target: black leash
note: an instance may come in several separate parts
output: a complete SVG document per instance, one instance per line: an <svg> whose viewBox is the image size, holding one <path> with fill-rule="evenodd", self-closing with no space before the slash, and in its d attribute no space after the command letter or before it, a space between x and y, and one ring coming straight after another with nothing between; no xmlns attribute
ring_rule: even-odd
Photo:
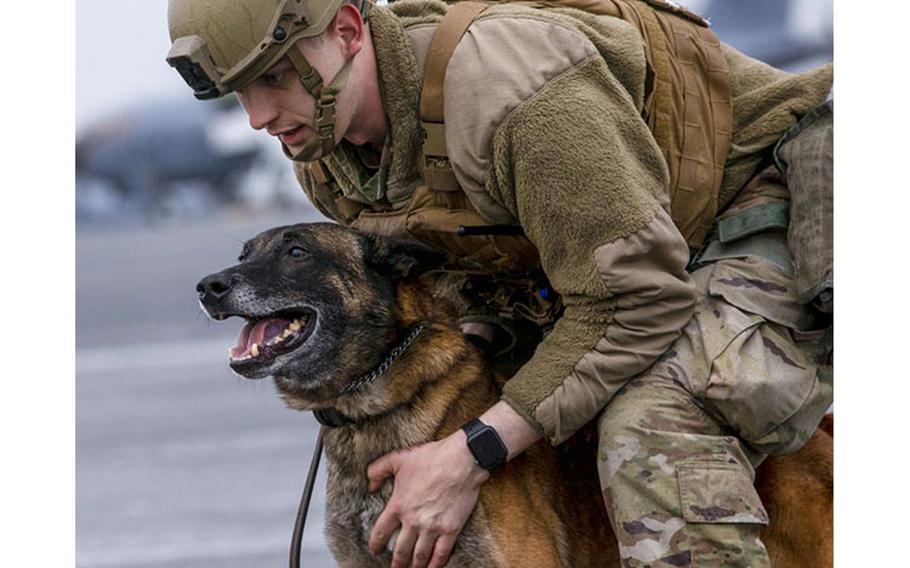
<svg viewBox="0 0 910 568"><path fill-rule="evenodd" d="M315 446L308 474L299 506L293 531L289 559L290 568L301 568L301 549L303 532L315 482L322 453L323 443L323 436L325 427L320 427Z"/></svg>

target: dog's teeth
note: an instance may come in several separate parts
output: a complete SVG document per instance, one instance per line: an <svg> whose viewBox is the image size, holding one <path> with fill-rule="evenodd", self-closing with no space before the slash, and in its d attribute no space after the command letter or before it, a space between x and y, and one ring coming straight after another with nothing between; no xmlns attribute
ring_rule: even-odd
<svg viewBox="0 0 910 568"><path fill-rule="evenodd" d="M292 332L290 328L287 328L282 332L281 337L284 338L291 336L293 332Z"/></svg>
<svg viewBox="0 0 910 568"><path fill-rule="evenodd" d="M295 332L300 330L302 326L299 319L295 319L288 327L291 331Z"/></svg>
<svg viewBox="0 0 910 568"><path fill-rule="evenodd" d="M254 343L251 348L250 352L253 357L258 357L259 355L259 348L258 344Z"/></svg>

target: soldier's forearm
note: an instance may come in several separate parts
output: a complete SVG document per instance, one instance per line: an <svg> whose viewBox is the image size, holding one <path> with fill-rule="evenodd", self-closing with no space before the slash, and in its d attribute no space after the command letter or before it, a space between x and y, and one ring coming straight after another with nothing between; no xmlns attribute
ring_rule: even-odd
<svg viewBox="0 0 910 568"><path fill-rule="evenodd" d="M495 429L502 439L508 450L508 460L518 455L541 438L541 434L520 414L504 401L499 401L480 417L481 421Z"/></svg>

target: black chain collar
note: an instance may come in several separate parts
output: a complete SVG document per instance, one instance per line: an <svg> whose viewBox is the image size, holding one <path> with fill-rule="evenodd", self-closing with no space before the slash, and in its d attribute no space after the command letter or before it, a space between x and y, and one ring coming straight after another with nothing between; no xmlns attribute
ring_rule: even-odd
<svg viewBox="0 0 910 568"><path fill-rule="evenodd" d="M349 394L373 382L387 371L396 360L402 355L425 328L424 324L417 324L409 333L402 342L392 349L383 361L372 371L354 380L344 389L343 394ZM345 416L333 407L312 410L318 422L324 426L335 427L353 423L354 421Z"/></svg>
<svg viewBox="0 0 910 568"><path fill-rule="evenodd" d="M399 345L392 349L385 359L371 372L351 382L344 390L344 394L348 394L362 387L363 385L370 384L387 371L390 366L404 353L424 328L423 324L418 324Z"/></svg>

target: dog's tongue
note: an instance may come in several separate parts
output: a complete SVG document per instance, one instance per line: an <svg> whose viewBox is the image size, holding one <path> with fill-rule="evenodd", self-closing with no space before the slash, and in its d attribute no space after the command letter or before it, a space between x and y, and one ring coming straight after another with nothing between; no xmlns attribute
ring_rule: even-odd
<svg viewBox="0 0 910 568"><path fill-rule="evenodd" d="M253 344L257 344L262 345L281 333L289 326L291 322L286 320L275 318L246 323L240 333L237 344L231 351L231 355L236 358L243 357L249 354Z"/></svg>

